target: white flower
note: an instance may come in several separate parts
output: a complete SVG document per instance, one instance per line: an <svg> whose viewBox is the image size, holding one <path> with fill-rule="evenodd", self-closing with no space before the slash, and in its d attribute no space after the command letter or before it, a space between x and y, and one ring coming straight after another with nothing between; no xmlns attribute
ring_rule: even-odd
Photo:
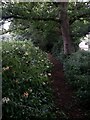
<svg viewBox="0 0 90 120"><path fill-rule="evenodd" d="M45 60L42 59L41 61L43 62Z"/></svg>
<svg viewBox="0 0 90 120"><path fill-rule="evenodd" d="M5 70L9 70L9 66L5 67L3 67L4 72Z"/></svg>
<svg viewBox="0 0 90 120"><path fill-rule="evenodd" d="M30 89L30 92L32 92L32 89Z"/></svg>
<svg viewBox="0 0 90 120"><path fill-rule="evenodd" d="M43 82L42 84L45 85L47 83Z"/></svg>
<svg viewBox="0 0 90 120"><path fill-rule="evenodd" d="M36 47L36 50L40 49L38 48L40 47Z"/></svg>
<svg viewBox="0 0 90 120"><path fill-rule="evenodd" d="M27 53L26 51L24 55L28 55L28 51Z"/></svg>
<svg viewBox="0 0 90 120"><path fill-rule="evenodd" d="M4 103L6 102L7 103L11 100L9 98L5 97L2 99L3 104Z"/></svg>
<svg viewBox="0 0 90 120"><path fill-rule="evenodd" d="M48 73L49 76L51 76L51 73Z"/></svg>
<svg viewBox="0 0 90 120"><path fill-rule="evenodd" d="M9 51L6 51L6 53L9 53Z"/></svg>
<svg viewBox="0 0 90 120"><path fill-rule="evenodd" d="M18 50L18 47L16 47L16 50Z"/></svg>
<svg viewBox="0 0 90 120"><path fill-rule="evenodd" d="M23 59L25 59L24 55L22 58Z"/></svg>
<svg viewBox="0 0 90 120"><path fill-rule="evenodd" d="M47 67L48 68L49 68L48 64Z"/></svg>
<svg viewBox="0 0 90 120"><path fill-rule="evenodd" d="M42 72L40 75L41 76L43 76Z"/></svg>
<svg viewBox="0 0 90 120"><path fill-rule="evenodd" d="M25 47L26 45L24 43L22 47Z"/></svg>
<svg viewBox="0 0 90 120"><path fill-rule="evenodd" d="M28 61L25 62L28 63Z"/></svg>
<svg viewBox="0 0 90 120"><path fill-rule="evenodd" d="M28 89L31 94L32 90L32 89L30 88Z"/></svg>

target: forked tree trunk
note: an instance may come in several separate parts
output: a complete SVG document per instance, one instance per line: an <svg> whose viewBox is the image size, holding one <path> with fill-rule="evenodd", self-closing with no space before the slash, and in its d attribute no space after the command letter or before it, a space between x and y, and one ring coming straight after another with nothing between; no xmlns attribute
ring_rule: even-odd
<svg viewBox="0 0 90 120"><path fill-rule="evenodd" d="M69 21L67 12L68 8L67 10L68 4L68 2L61 2L60 5L60 13L61 25L61 29L63 41L64 47L64 54L67 55L72 53L74 49L73 48L73 47L70 36L69 25Z"/></svg>

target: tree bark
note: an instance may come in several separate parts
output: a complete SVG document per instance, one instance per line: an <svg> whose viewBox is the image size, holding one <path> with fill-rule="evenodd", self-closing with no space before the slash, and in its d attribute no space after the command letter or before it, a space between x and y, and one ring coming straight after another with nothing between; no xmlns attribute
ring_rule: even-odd
<svg viewBox="0 0 90 120"><path fill-rule="evenodd" d="M73 52L73 48L72 43L70 36L69 23L69 21L67 12L68 8L67 10L68 4L68 2L61 2L60 5L60 13L61 25L61 29L63 41L64 47L64 54L67 55L71 54Z"/></svg>

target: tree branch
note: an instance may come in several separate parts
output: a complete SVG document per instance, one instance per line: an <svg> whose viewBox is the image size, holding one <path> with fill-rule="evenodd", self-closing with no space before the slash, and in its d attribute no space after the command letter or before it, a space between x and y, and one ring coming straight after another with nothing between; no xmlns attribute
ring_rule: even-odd
<svg viewBox="0 0 90 120"><path fill-rule="evenodd" d="M13 15L9 15L3 16L3 13L2 15L2 19L5 20L14 18L15 19L21 19L28 20L41 21L54 21L60 23L61 22L60 18L46 17L47 18L41 17L31 17L25 16ZM77 16L73 16L72 19L69 20L70 25L72 25L75 21L81 19L79 18L84 18L89 17L89 12L85 13L82 14Z"/></svg>
<svg viewBox="0 0 90 120"><path fill-rule="evenodd" d="M2 19L6 20L9 19L13 18L16 19L22 19L29 20L42 21L51 21L60 22L60 19L58 18L46 17L48 18L38 17L28 17L15 15L3 16L2 14Z"/></svg>

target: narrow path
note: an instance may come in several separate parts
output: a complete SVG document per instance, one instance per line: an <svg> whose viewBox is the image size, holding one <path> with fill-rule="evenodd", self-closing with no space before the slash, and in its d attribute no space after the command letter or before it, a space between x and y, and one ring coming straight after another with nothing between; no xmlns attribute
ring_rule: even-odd
<svg viewBox="0 0 90 120"><path fill-rule="evenodd" d="M72 96L74 96L74 92L70 85L67 83L64 77L63 66L64 65L57 60L50 54L48 54L48 58L51 62L52 64L53 62L53 66L51 74L52 88L54 92L55 100L56 107L57 107L64 112L67 117L65 117L69 120L88 120L85 117L85 115L84 110L83 112L79 105L75 100L77 100ZM58 120L61 120L60 114L57 113L58 116Z"/></svg>

